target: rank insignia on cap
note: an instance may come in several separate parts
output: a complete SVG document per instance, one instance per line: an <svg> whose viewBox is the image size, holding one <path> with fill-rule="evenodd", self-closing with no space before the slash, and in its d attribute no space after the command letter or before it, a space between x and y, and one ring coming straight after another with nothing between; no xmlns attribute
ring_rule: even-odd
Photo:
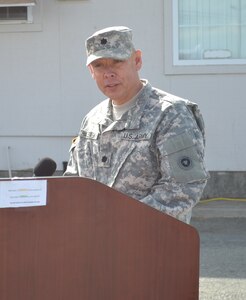
<svg viewBox="0 0 246 300"><path fill-rule="evenodd" d="M178 163L180 167L181 168L185 170L188 170L192 168L193 166L191 158L187 157L181 157L178 162Z"/></svg>
<svg viewBox="0 0 246 300"><path fill-rule="evenodd" d="M103 45L107 44L107 39L103 38L102 40L101 38L101 44Z"/></svg>
<svg viewBox="0 0 246 300"><path fill-rule="evenodd" d="M96 32L86 40L86 46L87 60L86 64L87 66L91 63L97 59L102 58L108 58L116 60L126 60L130 58L135 49L132 40L132 31L130 28L123 26L115 26L111 27L105 28Z"/></svg>

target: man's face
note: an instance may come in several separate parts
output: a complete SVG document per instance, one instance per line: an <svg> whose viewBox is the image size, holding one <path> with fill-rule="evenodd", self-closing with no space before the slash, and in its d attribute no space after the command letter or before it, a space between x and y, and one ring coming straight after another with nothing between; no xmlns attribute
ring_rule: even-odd
<svg viewBox="0 0 246 300"><path fill-rule="evenodd" d="M125 103L135 96L142 86L138 73L140 69L142 64L141 51L137 50L132 55L128 60L123 61L105 58L98 59L92 62L89 66L90 71L93 78L96 82L99 88L108 98L112 99L114 103L119 105Z"/></svg>

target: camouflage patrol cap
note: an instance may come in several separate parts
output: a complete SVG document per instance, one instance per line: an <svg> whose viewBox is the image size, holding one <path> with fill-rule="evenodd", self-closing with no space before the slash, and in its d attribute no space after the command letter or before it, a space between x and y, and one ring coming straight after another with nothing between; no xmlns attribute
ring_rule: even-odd
<svg viewBox="0 0 246 300"><path fill-rule="evenodd" d="M130 28L122 26L115 26L113 27L109 27L96 32L86 40L87 60L87 66L92 62L97 59L102 58L110 58L120 60L127 60L131 55L133 51L134 47L132 41L132 31Z"/></svg>

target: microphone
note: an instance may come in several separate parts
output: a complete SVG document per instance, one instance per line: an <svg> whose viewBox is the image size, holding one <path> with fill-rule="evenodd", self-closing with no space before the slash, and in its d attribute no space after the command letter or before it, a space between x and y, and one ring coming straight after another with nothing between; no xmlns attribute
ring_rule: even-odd
<svg viewBox="0 0 246 300"><path fill-rule="evenodd" d="M33 172L35 177L41 177L52 176L56 170L57 165L55 161L50 158L46 157L46 158L41 159L37 165L34 168Z"/></svg>

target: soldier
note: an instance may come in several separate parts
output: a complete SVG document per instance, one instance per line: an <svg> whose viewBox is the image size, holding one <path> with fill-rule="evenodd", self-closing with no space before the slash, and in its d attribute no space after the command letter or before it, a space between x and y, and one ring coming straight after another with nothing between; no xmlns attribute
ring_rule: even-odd
<svg viewBox="0 0 246 300"><path fill-rule="evenodd" d="M141 51L134 48L131 29L121 26L106 28L96 32L86 40L87 58L87 66L98 87L107 98L91 110L83 120L78 138L73 143L70 150L70 157L65 175L76 175L96 180L132 197L148 205L172 216L184 222L189 223L192 209L200 199L207 180L208 174L204 166L204 125L202 117L196 104L153 87L147 80L140 79L139 74L142 64Z"/></svg>

